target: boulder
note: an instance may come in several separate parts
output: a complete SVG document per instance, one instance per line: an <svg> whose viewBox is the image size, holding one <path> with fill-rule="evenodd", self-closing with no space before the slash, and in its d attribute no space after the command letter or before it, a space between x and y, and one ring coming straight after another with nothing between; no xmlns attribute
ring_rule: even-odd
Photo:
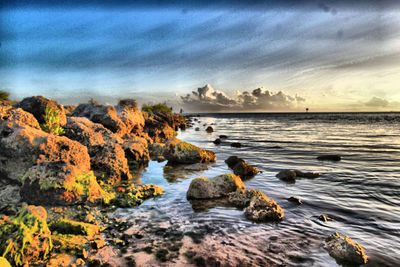
<svg viewBox="0 0 400 267"><path fill-rule="evenodd" d="M168 164L183 164L204 163L216 162L216 157L214 152L202 149L189 143L180 140L175 138L166 143L164 153L164 157L168 160Z"/></svg>
<svg viewBox="0 0 400 267"><path fill-rule="evenodd" d="M236 156L232 156L225 160L225 161L229 167L230 168L232 169L235 175L239 175L242 179L248 179L253 177L259 172L258 169L248 164L242 159Z"/></svg>
<svg viewBox="0 0 400 267"><path fill-rule="evenodd" d="M326 242L325 247L331 256L336 259L337 262L341 264L354 265L361 265L367 263L367 256L364 251L362 247L358 243L354 242L349 236L344 237L340 235L341 234L337 233L331 235L325 240Z"/></svg>
<svg viewBox="0 0 400 267"><path fill-rule="evenodd" d="M195 131L200 131L200 129L201 128L197 127L196 126Z"/></svg>
<svg viewBox="0 0 400 267"><path fill-rule="evenodd" d="M235 143L231 143L231 147L240 148L241 147L241 143L237 142L233 142Z"/></svg>
<svg viewBox="0 0 400 267"><path fill-rule="evenodd" d="M339 161L341 160L341 156L339 155L321 155L316 158L319 160L324 160L335 161Z"/></svg>
<svg viewBox="0 0 400 267"><path fill-rule="evenodd" d="M164 156L165 148L166 147L165 144L161 143L156 143L149 145L149 151L151 159L154 160L161 162L166 160Z"/></svg>
<svg viewBox="0 0 400 267"><path fill-rule="evenodd" d="M229 138L225 135L219 135L219 138L222 139L226 139Z"/></svg>
<svg viewBox="0 0 400 267"><path fill-rule="evenodd" d="M19 182L21 182L22 178L28 169L41 162L62 161L69 165L74 166L82 172L88 172L90 169L90 159L87 148L78 142L68 139L67 137L48 134L40 130L25 126L13 125L11 128L10 125L0 124L0 156L1 160L0 171L3 177Z"/></svg>
<svg viewBox="0 0 400 267"><path fill-rule="evenodd" d="M251 190L245 190L241 189L243 190L238 190L229 194L229 203L239 208L244 208L249 206L251 201L254 197L260 196L263 197L264 195L261 191L257 191L253 189Z"/></svg>
<svg viewBox="0 0 400 267"><path fill-rule="evenodd" d="M155 143L163 143L171 139L176 135L175 133L175 129L171 127L171 126L166 119L165 116L162 116L154 113L152 114L147 114L148 118L146 118L145 123L144 130Z"/></svg>
<svg viewBox="0 0 400 267"><path fill-rule="evenodd" d="M241 189L245 189L245 186L242 181L238 176L231 174L225 174L210 179L205 177L195 178L190 184L189 188L187 192L187 199L211 199L224 197L228 196L229 193L234 192Z"/></svg>
<svg viewBox="0 0 400 267"><path fill-rule="evenodd" d="M17 108L21 108L26 111L32 114L37 120L41 124L45 123L44 115L46 108L50 108L57 113L60 119L60 126L65 125L67 121L66 114L63 106L59 104L55 101L41 96L32 96L34 97L25 98L20 102L14 105Z"/></svg>
<svg viewBox="0 0 400 267"><path fill-rule="evenodd" d="M113 133L102 125L98 123L95 123L86 118L80 117L68 117L68 121L64 128L66 137L79 142L88 148L88 152L90 156L90 160L92 168L97 173L106 175L106 181L110 183L120 182L122 180L126 180L132 178L129 170L127 158L125 156L125 151L120 144L124 141L117 135Z"/></svg>
<svg viewBox="0 0 400 267"><path fill-rule="evenodd" d="M0 213L8 213L9 209L13 209L19 205L21 200L20 193L20 186L15 184L10 183L10 181L5 180L1 181L0 179Z"/></svg>
<svg viewBox="0 0 400 267"><path fill-rule="evenodd" d="M30 204L55 205L68 205L86 202L95 203L93 202L107 203L113 196L102 190L97 182L96 178L92 172L83 173L75 166L69 165L61 161L59 162L44 162L40 163L36 166L31 167L26 173L24 177L24 182L21 188L20 192L22 199Z"/></svg>
<svg viewBox="0 0 400 267"><path fill-rule="evenodd" d="M46 259L53 247L51 237L51 233L47 225L47 212L42 206L24 206L14 217L0 225L0 254L4 257L14 266L25 266L32 265L39 261Z"/></svg>
<svg viewBox="0 0 400 267"><path fill-rule="evenodd" d="M288 198L288 201L294 203L298 205L301 205L302 203L302 202L299 198L292 196Z"/></svg>
<svg viewBox="0 0 400 267"><path fill-rule="evenodd" d="M36 119L31 113L27 112L20 108L14 108L11 106L0 106L0 127L3 128L8 127L6 128L11 128L17 125L20 126L26 126L38 129L40 129L39 123ZM6 134L8 133L3 133Z"/></svg>
<svg viewBox="0 0 400 267"><path fill-rule="evenodd" d="M85 104L80 104L70 115L73 117L85 117L93 122L102 124L106 128L122 137L127 134L137 131L141 130L143 128L145 121L142 113L137 106L128 105L126 106L116 106L118 107L97 104L95 103L89 103Z"/></svg>
<svg viewBox="0 0 400 267"><path fill-rule="evenodd" d="M212 142L217 145L218 145L222 143L221 139L218 138Z"/></svg>
<svg viewBox="0 0 400 267"><path fill-rule="evenodd" d="M206 132L211 133L214 131L213 127L209 126L206 128Z"/></svg>
<svg viewBox="0 0 400 267"><path fill-rule="evenodd" d="M269 222L273 221L277 222L283 219L284 213L280 206L273 200L268 199L263 193L262 195L258 195L252 198L248 207L246 208L245 213L245 217L253 221L260 222Z"/></svg>
<svg viewBox="0 0 400 267"><path fill-rule="evenodd" d="M288 170L283 170L279 172L276 176L278 178L286 182L291 183L295 183L297 177L302 178L306 178L313 179L318 177L322 175L320 173L310 172L303 172L298 170L294 170L286 169Z"/></svg>

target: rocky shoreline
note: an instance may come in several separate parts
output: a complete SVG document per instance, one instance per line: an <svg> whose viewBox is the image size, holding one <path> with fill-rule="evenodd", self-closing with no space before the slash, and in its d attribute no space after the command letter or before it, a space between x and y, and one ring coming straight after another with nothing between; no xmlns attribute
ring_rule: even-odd
<svg viewBox="0 0 400 267"><path fill-rule="evenodd" d="M183 168L187 170L203 170L208 168L208 164L216 161L215 153L176 139L176 131L187 128L200 121L175 114L140 111L137 101L129 99L121 100L117 106L102 105L94 102L65 107L52 100L40 96L27 98L18 103L0 102L0 256L0 260L15 266L47 266L156 265L179 258L185 263L200 266L252 266L254 263L212 257L196 245L199 235L206 239L207 230L185 232L182 225L157 226L139 229L133 223L109 216L118 208L138 207L145 199L154 198L163 194L163 189L157 185L132 183L134 174L144 169L150 160L165 161L172 168ZM279 222L284 218L284 210L260 191L246 188L242 181L254 177L259 171L241 158L231 157L225 161L234 174L222 174L213 178L202 177L192 180L187 192L187 198L196 210L201 210L209 206L227 205L243 209L245 217L252 221L264 223ZM340 263L360 265L368 261L362 247L348 238L336 234L327 238L326 250ZM303 172L296 170L284 170L276 176L286 182L295 183L296 177L316 179L320 174ZM146 235L158 236L156 243L142 245L140 240ZM341 160L336 156L328 155L318 160ZM136 251L129 251L129 242L136 242ZM227 136L220 136L216 145L221 144ZM232 143L233 147L239 148L241 143ZM209 125L205 131L212 132L213 128ZM300 205L302 200L295 199ZM134 253L135 257L128 255Z"/></svg>

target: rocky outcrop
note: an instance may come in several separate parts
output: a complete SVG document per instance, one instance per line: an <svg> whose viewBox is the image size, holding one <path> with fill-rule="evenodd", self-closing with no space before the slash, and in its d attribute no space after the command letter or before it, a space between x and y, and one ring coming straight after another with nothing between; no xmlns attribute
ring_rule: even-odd
<svg viewBox="0 0 400 267"><path fill-rule="evenodd" d="M339 234L340 233L335 233L330 236L325 240L326 242L325 247L331 256L336 259L337 263L344 264L355 266L353 265L361 265L367 263L367 257L363 249L359 244L355 242L348 236L344 237Z"/></svg>
<svg viewBox="0 0 400 267"><path fill-rule="evenodd" d="M142 113L137 106L132 105L120 106L115 107L113 106L102 105L94 103L89 103L85 104L80 104L70 115L73 117L85 117L93 122L102 124L106 128L122 137L125 135L142 129L145 121Z"/></svg>
<svg viewBox="0 0 400 267"><path fill-rule="evenodd" d="M245 217L253 221L260 222L270 222L272 221L277 222L283 219L284 213L280 206L273 200L268 199L264 194L261 195L257 195L251 199L249 206L245 209Z"/></svg>
<svg viewBox="0 0 400 267"><path fill-rule="evenodd" d="M241 189L245 189L245 186L242 181L238 176L231 174L225 174L210 179L205 177L195 178L191 183L187 192L187 199L211 199L224 197L228 196L229 193L234 192Z"/></svg>
<svg viewBox="0 0 400 267"><path fill-rule="evenodd" d="M148 136L142 137L143 136L138 136L131 134L130 137L125 138L122 140L123 142L121 145L125 152L125 155L128 160L128 163L131 165L138 166L146 164L150 159L149 143Z"/></svg>
<svg viewBox="0 0 400 267"><path fill-rule="evenodd" d="M216 158L215 153L211 151L205 150L191 144L182 141L178 139L173 139L166 143L164 153L164 157L168 160L168 164L183 164L204 163L208 163L215 162Z"/></svg>
<svg viewBox="0 0 400 267"><path fill-rule="evenodd" d="M8 260L14 266L20 266L34 264L40 260L44 260L52 249L53 247L51 237L51 233L47 225L47 212L42 206L24 206L15 217L12 218L0 225L0 254Z"/></svg>
<svg viewBox="0 0 400 267"><path fill-rule="evenodd" d="M146 117L144 130L150 137L156 143L162 143L167 141L172 138L176 135L173 121L169 121L167 115L162 113L152 113L150 114L146 113L147 119Z"/></svg>
<svg viewBox="0 0 400 267"><path fill-rule="evenodd" d="M14 105L17 108L21 108L26 111L32 114L37 120L42 125L45 121L44 117L46 109L51 109L57 114L60 119L60 126L65 125L67 121L66 117L66 113L63 106L59 104L55 101L41 96L36 96L32 97L26 98L20 102Z"/></svg>
<svg viewBox="0 0 400 267"><path fill-rule="evenodd" d="M247 163L242 159L236 156L232 156L225 160L225 163L227 163L228 167L232 169L235 175L239 175L242 179L248 179L253 177L259 172L258 169Z"/></svg>
<svg viewBox="0 0 400 267"><path fill-rule="evenodd" d="M13 127L3 123L0 129L0 143L1 159L0 172L5 177L17 181L21 181L23 176L29 168L42 162L62 161L69 165L74 166L82 172L88 172L90 169L90 158L86 147L76 141L71 140L66 137L53 135L30 127L13 125Z"/></svg>
<svg viewBox="0 0 400 267"><path fill-rule="evenodd" d="M11 106L1 106L0 104L0 127L3 128L11 128L17 126L26 126L38 129L40 129L39 123L36 119L31 113L27 112L20 108L14 108ZM7 135L7 131L3 134Z"/></svg>
<svg viewBox="0 0 400 267"><path fill-rule="evenodd" d="M264 195L261 191L257 191L253 189L249 190L238 190L229 194L229 203L239 208L244 208L249 206L251 201L254 197L260 196L264 196Z"/></svg>
<svg viewBox="0 0 400 267"><path fill-rule="evenodd" d="M294 170L286 169L288 170L283 170L279 172L276 176L278 178L282 180L283 181L290 183L295 183L297 177L301 178L305 178L312 179L322 176L321 175L320 173L310 172L303 172L298 170Z"/></svg>

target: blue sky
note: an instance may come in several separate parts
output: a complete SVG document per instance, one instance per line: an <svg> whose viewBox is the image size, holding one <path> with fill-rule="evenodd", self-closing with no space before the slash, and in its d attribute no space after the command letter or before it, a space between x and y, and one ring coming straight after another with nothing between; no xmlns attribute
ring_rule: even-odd
<svg viewBox="0 0 400 267"><path fill-rule="evenodd" d="M32 95L45 95L66 104L84 102L91 97L105 103L114 103L120 98L136 98L142 103L166 100L176 106L185 106L212 107L218 96L223 93L222 103L215 103L213 110L222 108L244 110L252 107L244 103L243 93L247 92L254 98L253 89L263 87L262 91L285 103L276 105L267 98L261 98L270 104L256 106L258 110L303 110L305 106L318 110L400 110L400 103L400 10L398 6L354 5L331 1L327 3L304 1L303 6L286 4L274 5L261 4L252 6L238 4L210 6L203 1L191 6L178 3L172 5L135 5L113 4L110 0L107 5L89 4L53 5L44 1L39 5L22 4L2 7L0 20L1 26L0 69L1 89L9 91L14 99L19 99ZM201 96L191 93L206 84L211 84L210 92ZM282 90L284 97L275 97Z"/></svg>

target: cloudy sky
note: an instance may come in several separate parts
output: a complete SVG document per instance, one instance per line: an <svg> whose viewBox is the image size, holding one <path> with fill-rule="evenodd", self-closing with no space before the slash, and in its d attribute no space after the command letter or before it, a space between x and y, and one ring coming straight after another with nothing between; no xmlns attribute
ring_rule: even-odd
<svg viewBox="0 0 400 267"><path fill-rule="evenodd" d="M129 4L125 1L50 1L0 1L0 90L9 91L14 99L35 95L44 95L56 99L65 104L84 102L91 98L106 103L114 103L121 98L136 98L142 103L165 101L178 108L182 106L187 111L303 111L307 106L313 111L369 111L400 110L400 5L385 0L375 1L315 1L293 0L285 1L253 0L251 5L238 1L190 1L190 5L177 0L167 5L154 0Z"/></svg>

